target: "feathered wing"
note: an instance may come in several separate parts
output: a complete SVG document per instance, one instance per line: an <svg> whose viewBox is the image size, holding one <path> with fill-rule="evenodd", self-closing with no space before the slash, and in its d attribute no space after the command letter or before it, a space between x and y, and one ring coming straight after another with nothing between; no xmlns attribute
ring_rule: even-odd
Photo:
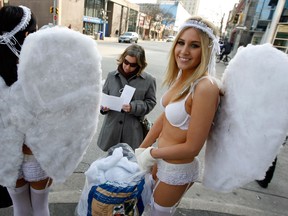
<svg viewBox="0 0 288 216"><path fill-rule="evenodd" d="M18 176L18 170L20 167L23 159L22 148L25 136L21 131L19 131L13 122L17 114L17 105L11 106L11 95L9 94L10 90L6 85L3 79L0 76L0 162L1 166L0 167L0 184L6 186L11 187L15 186L16 181Z"/></svg>
<svg viewBox="0 0 288 216"><path fill-rule="evenodd" d="M214 124L206 144L204 175L203 176L203 185L216 191L229 192L250 182L257 179L263 179L268 168L272 163L278 153L285 138L288 128L288 59L287 55L268 44L262 45L249 45L244 48L240 48L235 56L229 64L222 77L224 95L221 99L221 103L215 118Z"/></svg>
<svg viewBox="0 0 288 216"><path fill-rule="evenodd" d="M32 115L32 119L28 125L23 127L22 132L25 133L25 142L30 148L42 167L55 182L64 182L73 172L82 158L95 133L98 121L99 106L101 91L101 57L98 51L96 42L92 39L78 32L64 28L54 27L49 29L41 30L28 36L23 45L19 61L18 80L22 90L22 94L28 111Z"/></svg>

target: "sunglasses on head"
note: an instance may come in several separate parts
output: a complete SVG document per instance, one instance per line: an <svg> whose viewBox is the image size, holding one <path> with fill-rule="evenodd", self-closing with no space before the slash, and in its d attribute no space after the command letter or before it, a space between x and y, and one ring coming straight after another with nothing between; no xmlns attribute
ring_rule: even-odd
<svg viewBox="0 0 288 216"><path fill-rule="evenodd" d="M130 65L130 67L136 67L139 65L136 63L130 63L128 60L124 59L123 63L126 65Z"/></svg>

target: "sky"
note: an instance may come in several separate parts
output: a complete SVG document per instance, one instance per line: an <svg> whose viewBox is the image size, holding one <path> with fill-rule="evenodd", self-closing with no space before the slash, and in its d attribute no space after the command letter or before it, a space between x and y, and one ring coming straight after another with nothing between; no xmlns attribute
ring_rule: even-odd
<svg viewBox="0 0 288 216"><path fill-rule="evenodd" d="M225 26L229 13L230 10L232 10L235 3L239 3L240 0L200 0L198 15L200 15L208 19L214 23L216 25L220 27L221 20L224 15L224 20L223 25ZM154 3L157 1L155 0L129 0L130 2L137 3L144 3L142 2L149 3Z"/></svg>
<svg viewBox="0 0 288 216"><path fill-rule="evenodd" d="M239 0L200 0L200 2L198 14L199 15L203 16L213 22L215 23L213 24L219 25L221 21L221 19L224 15L224 22L226 23L229 13L230 10L232 10L235 3L239 3Z"/></svg>

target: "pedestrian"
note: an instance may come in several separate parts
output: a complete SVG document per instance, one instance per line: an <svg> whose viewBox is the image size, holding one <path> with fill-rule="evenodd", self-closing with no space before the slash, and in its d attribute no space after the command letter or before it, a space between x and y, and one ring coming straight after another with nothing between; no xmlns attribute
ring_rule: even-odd
<svg viewBox="0 0 288 216"><path fill-rule="evenodd" d="M119 97L121 94L125 85L128 85L136 89L130 103L122 106L121 112L109 109L109 107L101 106L101 112L105 117L99 136L97 144L103 151L107 151L111 147L119 143L126 143L132 147L132 149L138 148L143 140L143 130L140 122L146 115L152 111L156 104L156 79L150 74L143 70L147 67L145 51L140 45L133 44L126 48L124 52L120 56L118 60L118 66L116 70L109 73L103 87L103 93L110 95Z"/></svg>
<svg viewBox="0 0 288 216"><path fill-rule="evenodd" d="M256 181L260 187L261 186L263 188L267 188L270 182L272 181L276 167L277 161L277 156L276 156L273 162L272 163L272 164L268 169L265 174L265 175L264 179L258 180L256 180ZM284 146L286 143L288 139L288 136L286 135L285 139L282 145Z"/></svg>
<svg viewBox="0 0 288 216"><path fill-rule="evenodd" d="M263 188L267 188L269 183L270 183L273 177L275 169L276 169L277 159L277 157L276 157L272 164L268 169L266 172L264 179L258 180L255 181L260 185L258 186L261 186Z"/></svg>
<svg viewBox="0 0 288 216"><path fill-rule="evenodd" d="M231 43L226 40L228 39L225 39L224 44L221 48L220 60L222 60L224 56L226 56L230 54L232 49L232 47Z"/></svg>
<svg viewBox="0 0 288 216"><path fill-rule="evenodd" d="M18 179L15 188L8 188L8 191L12 199L13 205L14 216L24 216L32 214L42 216L49 216L48 200L49 186L51 185L52 181L47 175L33 155L33 154L29 147L23 143L22 150L24 157L21 170L19 170ZM36 19L30 9L24 6L3 6L0 11L0 61L1 75L7 86L10 86L17 81L17 68L18 60L22 45L27 35L36 31L37 27Z"/></svg>
<svg viewBox="0 0 288 216"><path fill-rule="evenodd" d="M153 125L151 129L139 148L135 150L136 157L139 164L142 169L152 173L155 181L151 203L151 215L156 216L173 215L184 193L198 180L199 174L199 162L197 157L203 146L207 137L220 100L218 81L214 76L215 68L215 56L220 50L215 26L209 21L197 16L189 19L182 24L176 37L170 53L168 65L164 82L169 87L167 91L162 97L160 102L163 107L163 111ZM150 171L155 162L157 165ZM153 145L157 141L157 148Z"/></svg>

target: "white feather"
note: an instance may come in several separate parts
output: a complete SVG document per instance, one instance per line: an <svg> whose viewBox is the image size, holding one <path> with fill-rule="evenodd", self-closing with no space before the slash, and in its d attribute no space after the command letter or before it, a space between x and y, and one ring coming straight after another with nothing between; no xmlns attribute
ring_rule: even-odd
<svg viewBox="0 0 288 216"><path fill-rule="evenodd" d="M219 108L214 121L215 125L212 129L206 145L205 162L203 181L204 186L218 191L229 192L254 180L264 178L266 171L271 164L278 153L288 130L288 59L287 55L268 44L254 46L249 44L247 47L239 49L237 53L224 72L222 81L225 94L221 99L221 104Z"/></svg>
<svg viewBox="0 0 288 216"><path fill-rule="evenodd" d="M14 108L15 112L8 111L8 118L12 122L11 128L1 128L1 134L10 130L14 127L25 137L25 144L29 146L42 167L55 182L64 182L73 172L81 160L96 131L98 121L99 105L101 93L101 57L98 51L96 42L92 39L75 31L64 28L54 27L33 33L26 38L20 56L18 70L18 80L11 88L7 102L9 106ZM9 169L13 170L11 179L17 179L17 175L14 171L19 169L19 157L21 162L23 136L21 142L14 142L12 146L18 146L9 149L9 151L14 152L13 161L9 160L12 165ZM0 168L0 183L4 185L9 185L5 179L9 174L2 172ZM8 160L5 155L1 152L1 160ZM15 181L9 184L15 184Z"/></svg>

